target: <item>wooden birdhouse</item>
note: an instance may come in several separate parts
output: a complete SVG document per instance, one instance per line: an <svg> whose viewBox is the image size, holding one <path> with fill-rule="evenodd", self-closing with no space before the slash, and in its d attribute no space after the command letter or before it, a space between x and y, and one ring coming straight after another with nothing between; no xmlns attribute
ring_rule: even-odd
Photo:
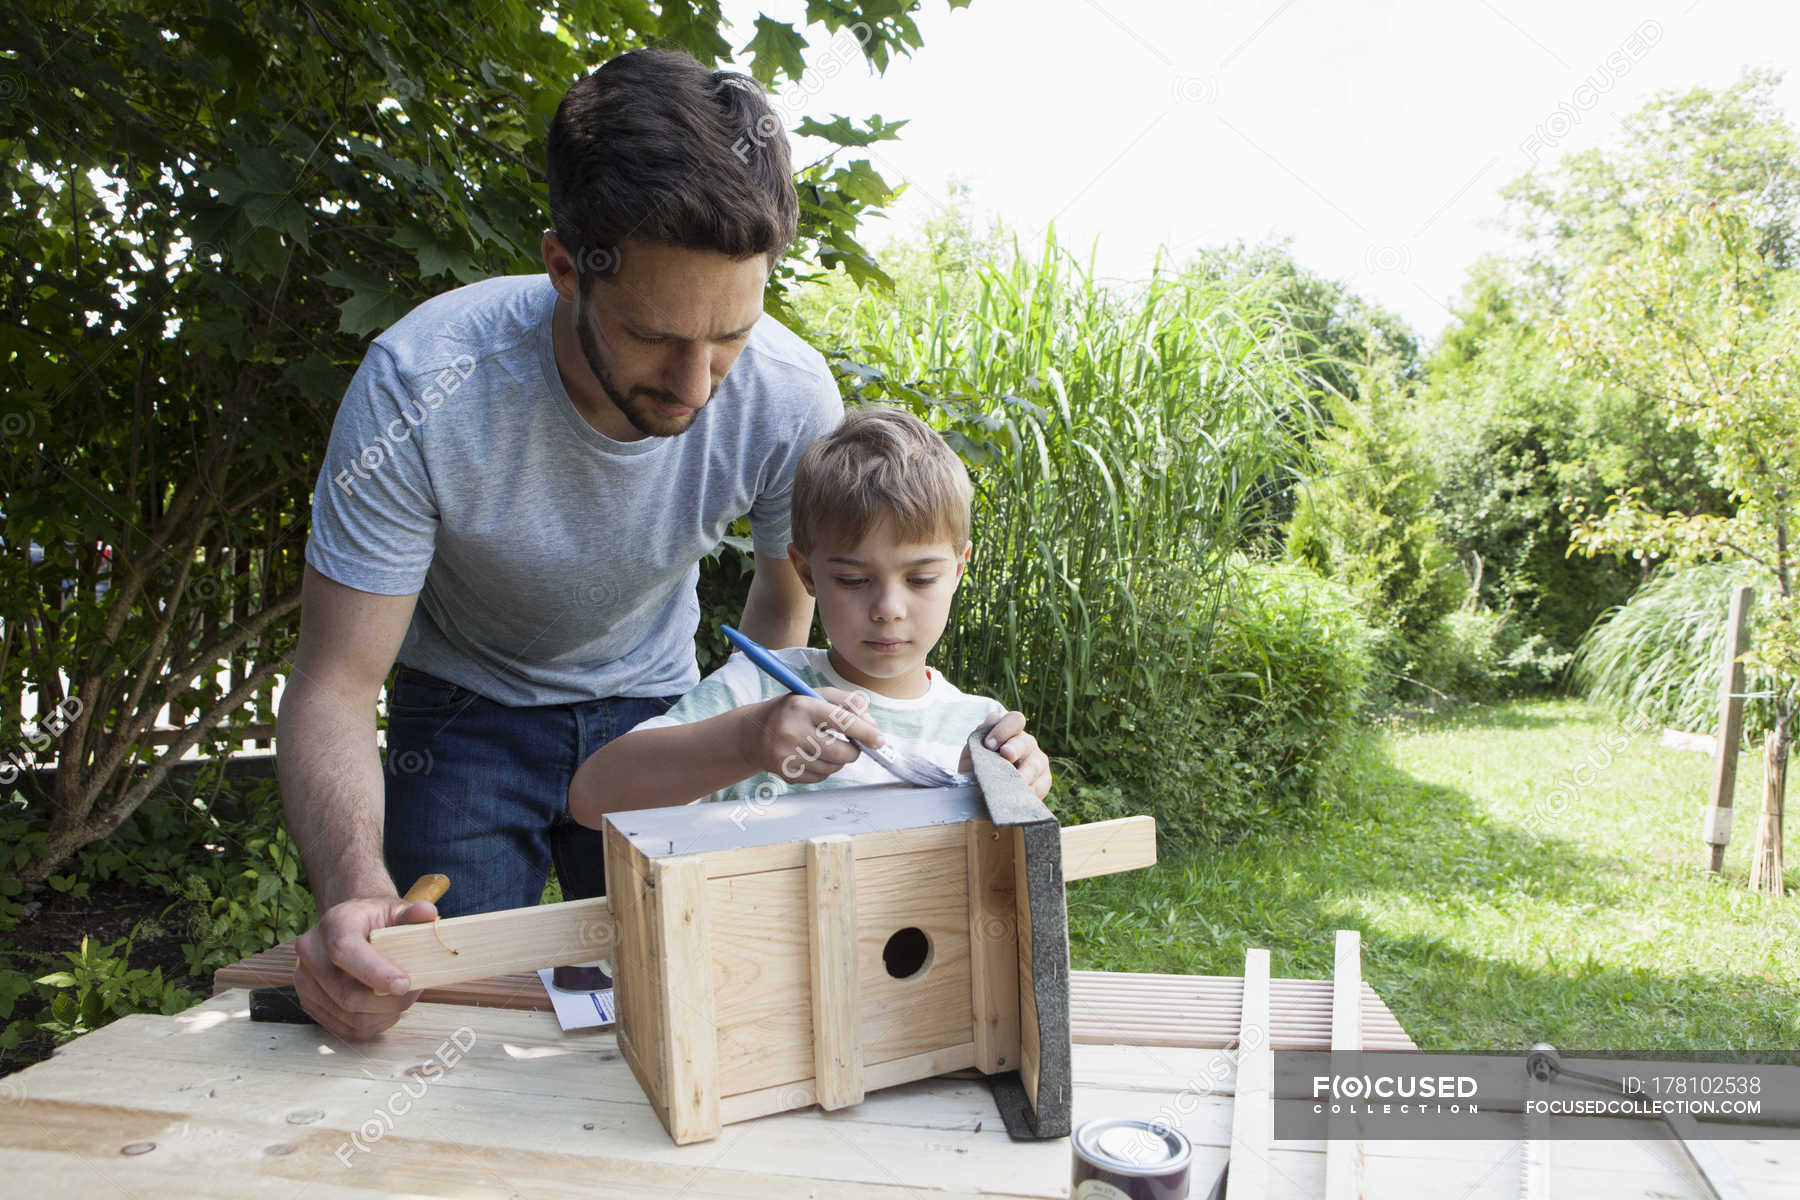
<svg viewBox="0 0 1800 1200"><path fill-rule="evenodd" d="M671 806L611 815L604 830L607 898L442 921L440 929L377 930L376 948L407 969L416 988L472 977L473 965L447 963L440 945L481 962L485 974L608 957L612 961L620 1048L674 1142L713 1139L723 1125L813 1104L832 1110L856 1104L871 1090L971 1067L993 1076L1000 1112L1016 1137L1058 1137L1068 1133L1070 1068L1065 880L1153 864L1155 827L1148 816L1061 829L1008 763L972 737L977 783L934 789L897 785L820 789L747 805L720 803ZM555 933L547 916L503 930L492 919L565 909Z"/></svg>

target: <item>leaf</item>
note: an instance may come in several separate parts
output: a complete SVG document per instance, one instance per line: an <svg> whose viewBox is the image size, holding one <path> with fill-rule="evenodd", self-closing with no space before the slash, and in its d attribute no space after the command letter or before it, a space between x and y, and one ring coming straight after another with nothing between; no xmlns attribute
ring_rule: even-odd
<svg viewBox="0 0 1800 1200"><path fill-rule="evenodd" d="M790 25L759 14L755 23L755 34L740 52L752 55L750 74L765 86L772 86L777 74L784 74L791 80L800 80L805 68L803 52L807 44L803 36Z"/></svg>
<svg viewBox="0 0 1800 1200"><path fill-rule="evenodd" d="M879 115L869 117L866 128L858 129L851 118L835 114L830 124L823 124L810 117L803 118L794 131L797 136L819 137L844 147L864 147L879 141L898 139L899 131L908 123L907 119L887 124Z"/></svg>
<svg viewBox="0 0 1800 1200"><path fill-rule="evenodd" d="M338 305L341 314L339 330L358 335L384 329L406 314L412 306L411 298L399 294L383 273L359 265L333 268L320 276L321 280L331 286L345 288L352 292L351 297Z"/></svg>

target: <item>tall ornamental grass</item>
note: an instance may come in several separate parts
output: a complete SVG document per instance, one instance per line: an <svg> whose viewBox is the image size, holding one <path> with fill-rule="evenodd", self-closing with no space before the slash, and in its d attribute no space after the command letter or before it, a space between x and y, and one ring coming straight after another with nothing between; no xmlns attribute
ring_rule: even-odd
<svg viewBox="0 0 1800 1200"><path fill-rule="evenodd" d="M1146 283L1108 286L1060 249L1051 235L1039 260L979 266L973 280L942 274L912 300L861 293L826 311L819 337L842 348L862 397L901 401L943 432L969 464L975 487L975 553L936 661L961 686L988 690L1029 714L1034 732L1077 782L1116 775L1121 757L1161 723L1189 721L1244 551L1271 530L1302 460L1309 431L1304 381L1280 348L1278 317L1267 301L1219 282L1183 280L1156 271Z"/></svg>
<svg viewBox="0 0 1800 1200"><path fill-rule="evenodd" d="M1731 591L1738 585L1766 586L1751 567L1733 562L1662 569L1624 604L1603 615L1580 645L1574 665L1573 687L1620 715L1684 730L1716 733ZM1746 663L1744 731L1755 745L1774 724L1771 696L1779 682L1769 671ZM1749 613L1754 649L1755 605Z"/></svg>

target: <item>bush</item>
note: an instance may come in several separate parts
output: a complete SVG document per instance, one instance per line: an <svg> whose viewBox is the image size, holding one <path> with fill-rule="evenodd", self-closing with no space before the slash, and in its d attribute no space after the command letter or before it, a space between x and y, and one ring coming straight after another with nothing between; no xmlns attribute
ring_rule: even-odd
<svg viewBox="0 0 1800 1200"><path fill-rule="evenodd" d="M1256 827L1297 813L1328 797L1325 768L1352 738L1372 672L1372 637L1349 590L1295 563L1240 563L1218 614L1207 658L1185 679L1178 702L1146 707L1126 705L1113 716L1111 744L1088 761L1105 763L1105 777L1087 778L1078 767L1050 799L1064 822L1098 820L1140 812L1153 814L1163 841L1218 843L1234 839ZM1180 630L1163 631L1174 641Z"/></svg>
<svg viewBox="0 0 1800 1200"><path fill-rule="evenodd" d="M1453 611L1466 584L1440 534L1433 506L1434 470L1401 419L1405 399L1394 362L1377 362L1355 367L1359 397L1337 396L1332 401L1333 426L1318 450L1319 470L1304 489L1287 533L1288 556L1348 585L1368 625L1379 633L1373 648L1387 690L1421 674L1420 660L1446 615Z"/></svg>
<svg viewBox="0 0 1800 1200"><path fill-rule="evenodd" d="M1491 700L1522 692L1541 691L1555 685L1565 673L1573 653L1558 650L1543 633L1524 633L1514 611L1489 609L1471 595L1462 607L1446 615L1418 646L1418 683L1448 700Z"/></svg>
<svg viewBox="0 0 1800 1200"><path fill-rule="evenodd" d="M1744 564L1720 563L1677 568L1664 567L1626 602L1603 617L1583 640L1575 660L1574 688L1623 716L1690 731L1714 732L1717 722L1730 593L1737 585L1761 583L1753 568ZM1745 673L1744 735L1755 741L1774 726L1775 713L1770 697L1781 683L1772 673L1748 664ZM1750 610L1753 631L1757 612Z"/></svg>

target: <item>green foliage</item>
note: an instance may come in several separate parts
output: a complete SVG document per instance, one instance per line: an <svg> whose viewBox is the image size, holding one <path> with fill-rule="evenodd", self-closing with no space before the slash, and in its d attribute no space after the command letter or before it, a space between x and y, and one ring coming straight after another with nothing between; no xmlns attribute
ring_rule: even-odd
<svg viewBox="0 0 1800 1200"><path fill-rule="evenodd" d="M1568 500L1597 503L1617 487L1638 485L1662 507L1719 512L1727 498L1710 483L1705 449L1693 434L1670 428L1643 398L1568 371L1543 328L1522 316L1517 284L1498 263L1479 267L1469 286L1466 304L1434 357L1413 420L1419 443L1438 473L1436 504L1445 541L1478 575L1480 603L1498 612L1511 612L1523 638L1541 637L1559 652L1569 652L1604 610L1623 601L1642 578L1637 566L1620 558L1572 555Z"/></svg>
<svg viewBox="0 0 1800 1200"><path fill-rule="evenodd" d="M172 1014L192 1005L199 999L186 989L165 983L160 967L148 969L129 967L128 956L138 928L125 938L106 946L96 946L85 936L78 951L65 952L69 967L38 978L35 982L55 990L47 1019L40 1020L37 1027L51 1034L58 1044L111 1023L116 1018L138 1012Z"/></svg>
<svg viewBox="0 0 1800 1200"><path fill-rule="evenodd" d="M1561 682L1574 654L1559 649L1542 634L1523 632L1513 612L1493 609L1476 601L1472 593L1462 606L1446 615L1427 635L1418 648L1418 677L1435 689L1458 700L1489 700L1519 693L1548 690Z"/></svg>
<svg viewBox="0 0 1800 1200"><path fill-rule="evenodd" d="M1467 583L1440 537L1433 504L1434 476L1430 463L1414 443L1401 406L1405 402L1390 362L1370 362L1355 368L1358 398L1340 394L1331 398L1332 428L1318 448L1318 469L1302 490L1287 536L1288 555L1347 585L1358 599L1365 622L1382 633L1378 653L1384 672L1396 679L1417 679L1422 646L1465 591Z"/></svg>
<svg viewBox="0 0 1800 1200"><path fill-rule="evenodd" d="M1327 768L1353 739L1373 667L1372 637L1349 590L1296 563L1239 562L1218 614L1189 614L1187 622L1211 636L1207 665L1187 678L1183 692L1151 704L1120 702L1105 733L1049 801L1065 824L1148 812L1157 818L1159 838L1166 843L1220 843L1258 828L1279 827L1331 796Z"/></svg>
<svg viewBox="0 0 1800 1200"><path fill-rule="evenodd" d="M886 399L906 405L940 430L969 466L974 484L975 552L935 662L960 686L986 690L1027 713L1039 738L1056 753L1082 760L1109 746L1111 718L1125 704L1148 708L1177 701L1206 660L1209 619L1222 597L1230 556L1259 522L1268 496L1303 453L1293 427L1306 421L1298 377L1280 352L1266 307L1219 288L1158 276L1135 289L1108 289L1079 268L1051 237L1036 263L1015 255L1009 267L979 266L968 304L911 311L884 297L857 296L827 310L819 337L844 349L841 367L851 399ZM1201 613L1199 626L1177 618Z"/></svg>
<svg viewBox="0 0 1800 1200"><path fill-rule="evenodd" d="M1754 567L1762 598L1751 656L1777 679L1776 726L1785 748L1800 699L1800 607L1795 590L1793 497L1800 495L1800 373L1792 352L1800 337L1800 286L1769 249L1759 214L1740 199L1709 200L1680 193L1651 196L1640 219L1636 247L1583 274L1556 331L1561 343L1584 369L1653 401L1668 425L1693 431L1711 450L1716 482L1729 492L1736 511L1729 516L1657 511L1634 489L1616 493L1603 514L1576 509L1576 548L1595 553L1629 551L1638 557L1665 556L1678 564L1725 558Z"/></svg>
<svg viewBox="0 0 1800 1200"><path fill-rule="evenodd" d="M402 20L383 6L105 2L74 7L36 0L10 9L0 166L12 202L3 221L13 267L0 288L13 319L0 326L0 351L13 373L0 400L0 555L0 695L35 695L40 713L76 696L82 712L56 738L56 790L44 803L48 837L13 873L25 886L37 886L77 849L117 829L190 747L221 749L240 726L272 719L272 683L292 649L310 496L334 414L369 336L436 292L490 275L541 270L544 132L568 84L614 54L649 43L685 49L709 64L729 54L717 0L651 6L632 0L489 4L475 20L458 7L409 9ZM856 231L893 193L857 148L893 136L899 126L876 117L806 127L839 148L799 171L800 229L793 259L780 265L769 303L819 269L881 280ZM818 0L806 16L834 35L831 69L887 63L919 46L915 0L848 5ZM758 79L797 85L806 37L792 26L763 16L743 52ZM143 734L171 703L192 714L185 736L160 747ZM0 741L17 746L25 737L16 703L0 707Z"/></svg>
<svg viewBox="0 0 1800 1200"><path fill-rule="evenodd" d="M1307 377L1320 417L1327 414L1333 396L1359 397L1362 381L1356 365L1376 359L1387 361L1401 378L1413 381L1419 373L1419 348L1416 336L1400 317L1350 290L1347 286L1301 266L1284 242L1252 246L1241 242L1199 253L1183 270L1191 278L1232 287L1249 286L1279 313L1283 348Z"/></svg>
<svg viewBox="0 0 1800 1200"><path fill-rule="evenodd" d="M1521 266L1537 304L1553 309L1566 294L1576 275L1619 254L1632 254L1643 246L1644 229L1638 218L1648 195L1677 193L1708 201L1738 198L1750 214L1756 251L1779 269L1800 260L1800 134L1788 119L1779 96L1783 73L1762 68L1748 70L1734 83L1716 90L1701 86L1682 91L1663 91L1621 121L1618 135L1606 146L1567 154L1549 172L1529 172L1503 189L1513 230L1527 248Z"/></svg>
<svg viewBox="0 0 1800 1200"><path fill-rule="evenodd" d="M1618 714L1646 723L1699 732L1713 732L1717 727L1730 594L1735 587L1757 581L1756 571L1744 563L1715 563L1662 569L1626 603L1598 623L1582 644L1574 668L1573 684L1595 702ZM1773 696L1780 682L1770 670L1750 663L1745 672L1744 734L1754 743L1774 725ZM1757 626L1758 609L1751 609L1752 630Z"/></svg>

